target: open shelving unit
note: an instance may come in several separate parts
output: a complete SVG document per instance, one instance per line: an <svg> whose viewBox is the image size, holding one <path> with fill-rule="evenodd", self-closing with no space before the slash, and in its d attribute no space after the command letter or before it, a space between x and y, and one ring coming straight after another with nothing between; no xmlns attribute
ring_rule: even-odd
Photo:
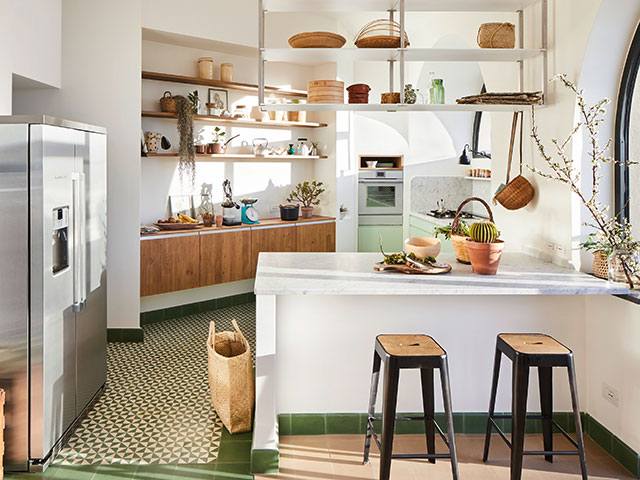
<svg viewBox="0 0 640 480"><path fill-rule="evenodd" d="M480 104L468 105L451 104L439 105L405 104L401 94L401 104L266 104L265 93L270 93L265 84L265 62L312 63L350 61L372 61L389 62L389 92L403 92L405 87L405 63L417 61L488 62L517 62L519 66L519 91L524 91L524 62L541 55L543 63L542 78L543 105L546 100L548 69L547 47L548 43L548 0L328 0L259 0L258 30L259 46L258 73L258 94L260 106L266 110L351 111L515 111L527 109L531 105L484 105ZM280 12L364 12L387 12L391 21L397 18L400 28L401 48L381 49L365 49L351 48L329 49L319 48L315 49L265 48L265 18L267 13ZM407 12L510 12L518 14L518 26L517 49L485 49L479 48L459 49L417 48L405 46L405 16ZM524 48L524 9L540 3L542 48ZM394 72L398 68L400 88L394 88Z"/></svg>
<svg viewBox="0 0 640 480"><path fill-rule="evenodd" d="M262 121L243 118L234 118L205 115L194 115L194 120L220 125L246 127L263 128L319 128L326 127L327 123L309 122L273 121L269 120ZM147 111L142 111L142 117L167 119L174 120L177 118L175 114L167 112Z"/></svg>
<svg viewBox="0 0 640 480"><path fill-rule="evenodd" d="M325 156L316 156L294 155L265 155L243 154L196 154L196 157L201 158L218 159L225 160L223 159L242 160L282 160L310 160L325 159L329 157ZM164 153L148 153L147 156L152 157L178 157L177 153L168 152Z"/></svg>

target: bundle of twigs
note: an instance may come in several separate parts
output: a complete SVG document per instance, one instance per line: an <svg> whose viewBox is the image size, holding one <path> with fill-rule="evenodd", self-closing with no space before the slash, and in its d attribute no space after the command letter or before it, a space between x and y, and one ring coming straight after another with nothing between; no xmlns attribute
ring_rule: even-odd
<svg viewBox="0 0 640 480"><path fill-rule="evenodd" d="M467 96L455 100L459 104L499 104L532 105L537 105L542 103L542 92L538 91L539 92L490 92Z"/></svg>

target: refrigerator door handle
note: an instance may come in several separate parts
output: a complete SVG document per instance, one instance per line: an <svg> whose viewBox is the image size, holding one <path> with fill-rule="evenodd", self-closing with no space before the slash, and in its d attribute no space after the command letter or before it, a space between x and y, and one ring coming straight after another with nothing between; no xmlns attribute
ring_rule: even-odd
<svg viewBox="0 0 640 480"><path fill-rule="evenodd" d="M86 307L87 293L87 277L87 257L86 234L87 230L86 213L86 191L85 174L80 172L80 196L79 200L80 206L80 218L79 222L80 228L80 266L79 264L80 272L79 278L80 282L80 302L81 300L80 310L82 310Z"/></svg>
<svg viewBox="0 0 640 480"><path fill-rule="evenodd" d="M81 220L81 179L79 173L74 172L71 176L72 184L72 207L73 211L72 224L73 246L73 301L72 310L75 312L80 312L82 308L81 287L81 250L80 246L81 240L80 236L81 226L80 224Z"/></svg>

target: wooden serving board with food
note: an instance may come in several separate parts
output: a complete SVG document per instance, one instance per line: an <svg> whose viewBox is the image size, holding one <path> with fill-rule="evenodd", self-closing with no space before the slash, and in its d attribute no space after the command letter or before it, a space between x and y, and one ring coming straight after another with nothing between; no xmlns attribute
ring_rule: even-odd
<svg viewBox="0 0 640 480"><path fill-rule="evenodd" d="M400 265L396 264L388 264L381 262L374 266L374 271L389 271L407 274L424 274L431 275L447 273L453 268L448 264L443 264L433 265L428 268L416 267L409 264Z"/></svg>
<svg viewBox="0 0 640 480"><path fill-rule="evenodd" d="M193 229L202 228L203 224L198 220L181 213L177 213L177 218L172 216L165 220L158 220L154 225L162 230L189 230Z"/></svg>

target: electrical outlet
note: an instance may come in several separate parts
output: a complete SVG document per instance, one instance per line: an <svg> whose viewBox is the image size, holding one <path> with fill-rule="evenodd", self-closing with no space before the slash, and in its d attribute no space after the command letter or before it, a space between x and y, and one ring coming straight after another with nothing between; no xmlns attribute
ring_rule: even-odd
<svg viewBox="0 0 640 480"><path fill-rule="evenodd" d="M547 242L547 249L551 251L555 251L555 244L552 242Z"/></svg>
<svg viewBox="0 0 640 480"><path fill-rule="evenodd" d="M564 245L559 244L555 244L555 251L559 254L563 254L565 253L565 249Z"/></svg>
<svg viewBox="0 0 640 480"><path fill-rule="evenodd" d="M279 216L279 205L271 205L270 210L270 214L275 217Z"/></svg>
<svg viewBox="0 0 640 480"><path fill-rule="evenodd" d="M603 398L616 407L618 407L619 399L617 390L607 384L603 382L602 387L602 394Z"/></svg>

